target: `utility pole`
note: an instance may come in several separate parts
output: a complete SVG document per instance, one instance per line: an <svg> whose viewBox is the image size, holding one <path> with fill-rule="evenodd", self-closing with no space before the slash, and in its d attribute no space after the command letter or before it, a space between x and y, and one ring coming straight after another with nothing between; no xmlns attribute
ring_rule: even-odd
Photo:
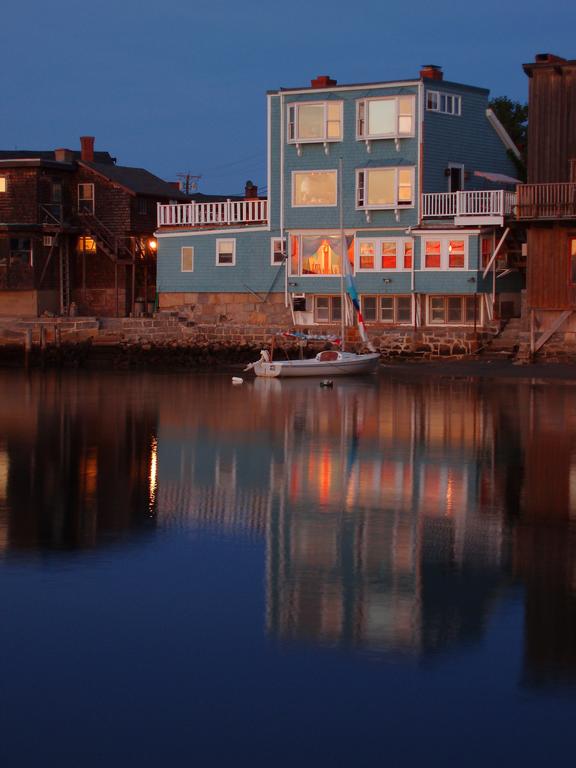
<svg viewBox="0 0 576 768"><path fill-rule="evenodd" d="M181 186L181 190L186 194L190 194L193 192L197 191L199 182L203 175L195 175L190 172L186 171L175 174L180 181Z"/></svg>

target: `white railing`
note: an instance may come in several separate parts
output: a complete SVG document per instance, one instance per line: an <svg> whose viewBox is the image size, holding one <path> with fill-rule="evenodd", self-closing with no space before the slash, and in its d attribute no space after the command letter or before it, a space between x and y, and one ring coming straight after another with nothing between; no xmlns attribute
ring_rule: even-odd
<svg viewBox="0 0 576 768"><path fill-rule="evenodd" d="M559 183L525 184L518 186L518 205L517 212L518 218L562 218L567 217L572 218L576 217L576 183L565 182Z"/></svg>
<svg viewBox="0 0 576 768"><path fill-rule="evenodd" d="M508 216L512 214L516 201L516 193L502 190L484 191L464 191L449 193L427 193L422 195L422 218L430 218L465 216Z"/></svg>
<svg viewBox="0 0 576 768"><path fill-rule="evenodd" d="M230 200L215 202L195 202L184 204L157 204L157 219L158 227L204 227L266 223L268 214L268 202L265 198L235 201Z"/></svg>

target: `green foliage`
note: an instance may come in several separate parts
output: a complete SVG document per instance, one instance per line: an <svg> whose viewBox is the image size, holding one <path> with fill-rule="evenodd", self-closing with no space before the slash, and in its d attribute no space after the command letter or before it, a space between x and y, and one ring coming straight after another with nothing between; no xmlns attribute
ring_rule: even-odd
<svg viewBox="0 0 576 768"><path fill-rule="evenodd" d="M513 101L507 97L502 96L490 99L489 106L507 131L509 135L520 151L524 156L526 147L527 137L528 113L528 105Z"/></svg>

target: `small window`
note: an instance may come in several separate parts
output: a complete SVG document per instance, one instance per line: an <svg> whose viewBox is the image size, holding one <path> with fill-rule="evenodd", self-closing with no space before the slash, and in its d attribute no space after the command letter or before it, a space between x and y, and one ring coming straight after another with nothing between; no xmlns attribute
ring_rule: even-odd
<svg viewBox="0 0 576 768"><path fill-rule="evenodd" d="M337 170L330 171L318 171L296 172L292 172L292 207L319 206L337 206Z"/></svg>
<svg viewBox="0 0 576 768"><path fill-rule="evenodd" d="M315 322L322 323L339 322L341 319L341 296L316 296L314 304L315 309L314 314Z"/></svg>
<svg viewBox="0 0 576 768"><path fill-rule="evenodd" d="M486 268L489 262L492 255L493 239L492 237L481 237L481 262L482 268Z"/></svg>
<svg viewBox="0 0 576 768"><path fill-rule="evenodd" d="M452 239L448 237L444 237L436 239L424 239L423 248L424 258L423 269L449 270L456 269L463 270L467 268L468 237L464 238Z"/></svg>
<svg viewBox="0 0 576 768"><path fill-rule="evenodd" d="M94 184L86 184L78 184L78 212L83 213L94 214Z"/></svg>
<svg viewBox="0 0 576 768"><path fill-rule="evenodd" d="M465 265L465 242L462 240L449 240L448 245L449 268L455 268L462 269Z"/></svg>
<svg viewBox="0 0 576 768"><path fill-rule="evenodd" d="M359 242L359 269L373 270L375 267L375 245L373 241L361 240Z"/></svg>
<svg viewBox="0 0 576 768"><path fill-rule="evenodd" d="M371 239L357 238L356 243L356 271L384 271L412 269L413 243L410 238L379 238Z"/></svg>
<svg viewBox="0 0 576 768"><path fill-rule="evenodd" d="M461 115L461 98L459 95L449 94L444 92L432 91L427 91L426 100L426 110L437 112L444 114L459 116Z"/></svg>
<svg viewBox="0 0 576 768"><path fill-rule="evenodd" d="M194 272L194 247L188 246L181 248L181 272Z"/></svg>
<svg viewBox="0 0 576 768"><path fill-rule="evenodd" d="M439 269L441 266L441 241L431 240L427 240L425 243L425 268L434 268Z"/></svg>
<svg viewBox="0 0 576 768"><path fill-rule="evenodd" d="M137 210L139 215L147 215L148 211L148 203L147 199L143 198L138 198L137 203Z"/></svg>
<svg viewBox="0 0 576 768"><path fill-rule="evenodd" d="M288 106L288 143L306 143L336 141L342 140L342 111L343 105L341 101L328 101L322 102L293 104Z"/></svg>
<svg viewBox="0 0 576 768"><path fill-rule="evenodd" d="M77 244L77 253L86 253L95 254L97 250L96 241L92 237L86 236L79 236Z"/></svg>
<svg viewBox="0 0 576 768"><path fill-rule="evenodd" d="M33 263L32 252L32 240L29 238L10 238L10 245L9 262L10 266L32 267Z"/></svg>
<svg viewBox="0 0 576 768"><path fill-rule="evenodd" d="M2 176L0 176L0 193L5 193L7 190L7 178Z"/></svg>
<svg viewBox="0 0 576 768"><path fill-rule="evenodd" d="M51 186L51 202L59 205L62 201L62 186L61 182L53 182Z"/></svg>
<svg viewBox="0 0 576 768"><path fill-rule="evenodd" d="M377 311L377 298L374 296L367 296L362 298L362 307L364 320L367 322L376 322L378 318Z"/></svg>
<svg viewBox="0 0 576 768"><path fill-rule="evenodd" d="M278 266L283 264L285 259L285 239L279 238L271 238L271 264L274 266Z"/></svg>
<svg viewBox="0 0 576 768"><path fill-rule="evenodd" d="M412 269L413 265L413 242L410 240L406 240L404 243L404 269Z"/></svg>
<svg viewBox="0 0 576 768"><path fill-rule="evenodd" d="M391 241L383 241L381 247L381 265L383 270L396 269L397 263L397 242L393 240Z"/></svg>
<svg viewBox="0 0 576 768"><path fill-rule="evenodd" d="M376 98L372 99L364 99L357 102L357 139L362 140L397 138L405 136L414 136L414 123L415 101L414 96L410 96Z"/></svg>
<svg viewBox="0 0 576 768"><path fill-rule="evenodd" d="M233 239L218 239L216 242L216 265L221 266L235 266L235 255L236 241Z"/></svg>

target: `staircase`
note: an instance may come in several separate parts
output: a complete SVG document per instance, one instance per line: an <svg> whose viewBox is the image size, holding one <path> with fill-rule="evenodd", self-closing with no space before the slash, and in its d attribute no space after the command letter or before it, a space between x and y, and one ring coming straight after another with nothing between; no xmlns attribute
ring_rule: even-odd
<svg viewBox="0 0 576 768"><path fill-rule="evenodd" d="M522 322L520 318L511 318L506 324L499 334L489 341L481 352L482 359L487 360L502 360L514 358L525 335L522 328Z"/></svg>
<svg viewBox="0 0 576 768"><path fill-rule="evenodd" d="M80 211L78 215L84 229L94 240L98 249L102 252L106 254L111 261L117 264L132 264L136 255L127 246L122 239L118 237L102 222L94 215L87 212Z"/></svg>

